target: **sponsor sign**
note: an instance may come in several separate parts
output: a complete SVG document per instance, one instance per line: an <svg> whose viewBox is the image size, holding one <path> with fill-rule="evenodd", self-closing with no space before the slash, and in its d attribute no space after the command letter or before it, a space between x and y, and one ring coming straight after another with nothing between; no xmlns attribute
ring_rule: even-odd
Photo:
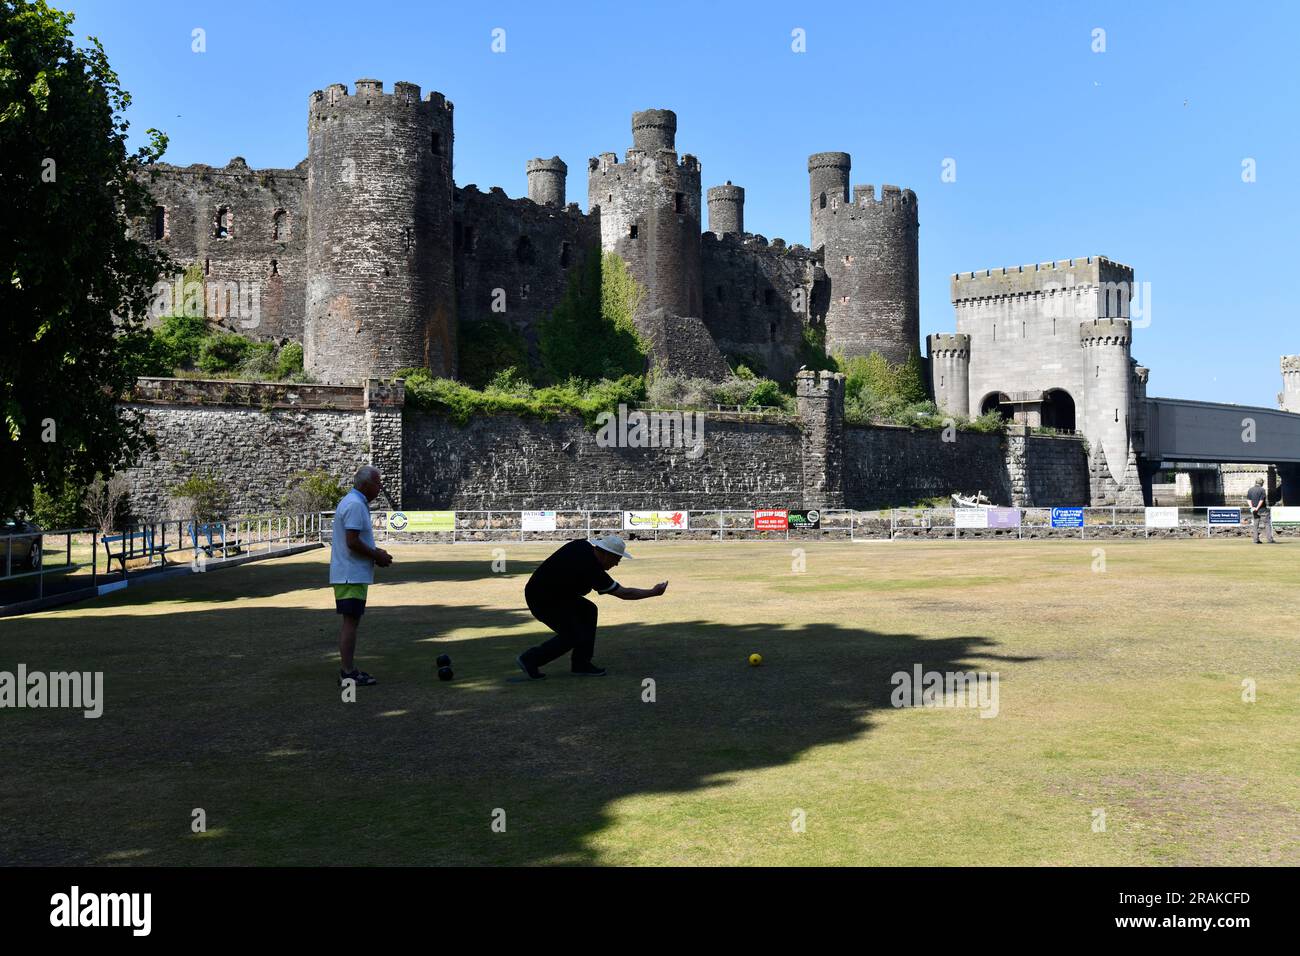
<svg viewBox="0 0 1300 956"><path fill-rule="evenodd" d="M813 509L811 510L793 510L787 512L788 527L795 529L820 529L820 510Z"/></svg>
<svg viewBox="0 0 1300 956"><path fill-rule="evenodd" d="M387 529L391 532L449 532L455 530L455 511L394 511L387 514Z"/></svg>
<svg viewBox="0 0 1300 956"><path fill-rule="evenodd" d="M652 530L659 529L682 530L688 528L688 513L684 511L624 511L623 516L623 529L628 530Z"/></svg>
<svg viewBox="0 0 1300 956"><path fill-rule="evenodd" d="M788 510L754 510L754 530L776 530L783 531L788 529L789 525Z"/></svg>
<svg viewBox="0 0 1300 956"><path fill-rule="evenodd" d="M954 513L954 527L959 528L989 528L989 510L981 508L955 508Z"/></svg>
<svg viewBox="0 0 1300 956"><path fill-rule="evenodd" d="M1010 508L996 507L988 510L988 528L1019 528L1021 524L1021 513L1019 508Z"/></svg>
<svg viewBox="0 0 1300 956"><path fill-rule="evenodd" d="M1284 506L1282 507L1274 507L1271 512L1272 518L1272 523L1277 526L1296 526L1300 525L1300 506Z"/></svg>
<svg viewBox="0 0 1300 956"><path fill-rule="evenodd" d="M556 530L556 511L522 511L521 516L521 527L523 531L547 532Z"/></svg>
<svg viewBox="0 0 1300 956"><path fill-rule="evenodd" d="M1051 528L1084 528L1084 508L1053 508L1051 514Z"/></svg>
<svg viewBox="0 0 1300 956"><path fill-rule="evenodd" d="M1212 526L1220 526L1227 525L1236 526L1241 524L1241 508L1208 508L1208 523Z"/></svg>
<svg viewBox="0 0 1300 956"><path fill-rule="evenodd" d="M1178 507L1146 507L1145 512L1145 527L1150 528L1178 528Z"/></svg>

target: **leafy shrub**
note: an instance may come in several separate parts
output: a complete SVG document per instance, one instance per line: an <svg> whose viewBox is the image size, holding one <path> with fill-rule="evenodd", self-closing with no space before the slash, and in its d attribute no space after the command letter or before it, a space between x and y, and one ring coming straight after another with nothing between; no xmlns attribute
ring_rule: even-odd
<svg viewBox="0 0 1300 956"><path fill-rule="evenodd" d="M464 425L475 415L509 413L546 419L561 413L577 413L592 427L599 412L614 409L621 403L631 404L642 401L645 395L644 379L630 375L591 384L575 377L555 385L535 387L512 368L499 372L483 390L475 389L457 380L432 377L426 369L410 369L399 372L397 376L405 379L407 406L433 410L449 415L457 424Z"/></svg>
<svg viewBox="0 0 1300 956"><path fill-rule="evenodd" d="M211 472L201 474L194 474L171 489L172 505L176 516L182 519L203 522L218 520L225 518L229 507L230 493L226 485Z"/></svg>
<svg viewBox="0 0 1300 956"><path fill-rule="evenodd" d="M200 370L207 373L221 373L233 371L241 366L253 343L246 338L234 333L221 333L210 337L203 342L197 363Z"/></svg>
<svg viewBox="0 0 1300 956"><path fill-rule="evenodd" d="M288 343L281 348L277 357L275 372L278 379L289 379L303 372L304 366L304 354L302 345L297 343Z"/></svg>
<svg viewBox="0 0 1300 956"><path fill-rule="evenodd" d="M84 489L77 487L74 483L65 481L62 486L48 488L38 484L33 487L33 504L31 512L32 520L44 530L78 527L84 523L85 513L81 501Z"/></svg>
<svg viewBox="0 0 1300 956"><path fill-rule="evenodd" d="M277 350L275 344L270 342L251 342L247 347L239 368L240 375L256 380L278 377Z"/></svg>
<svg viewBox="0 0 1300 956"><path fill-rule="evenodd" d="M291 488L282 500L282 505L287 511L297 514L313 513L333 510L346 491L344 485L339 479L322 469L314 471L297 472L293 477Z"/></svg>

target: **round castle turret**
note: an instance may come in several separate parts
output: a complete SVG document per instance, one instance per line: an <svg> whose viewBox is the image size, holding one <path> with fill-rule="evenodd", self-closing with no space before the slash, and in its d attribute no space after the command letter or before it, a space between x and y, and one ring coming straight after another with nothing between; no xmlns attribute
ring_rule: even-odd
<svg viewBox="0 0 1300 956"><path fill-rule="evenodd" d="M541 205L551 205L562 209L565 205L567 166L557 155L549 159L535 158L526 162L526 170L528 186L528 198Z"/></svg>
<svg viewBox="0 0 1300 956"><path fill-rule="evenodd" d="M845 153L819 153L809 157L813 249L823 248L824 267L829 281L829 305L826 318L826 345L829 352L855 356L879 352L892 362L902 363L919 348L919 285L917 200L913 190L883 184L878 202L873 185L854 186L852 202L847 201L851 157Z"/></svg>
<svg viewBox="0 0 1300 956"><path fill-rule="evenodd" d="M1080 339L1085 355L1083 384L1085 395L1082 429L1091 444L1100 445L1111 476L1118 482L1123 482L1129 458L1129 416L1131 401L1132 377L1130 366L1132 328L1130 320L1115 318L1101 318L1081 322Z"/></svg>
<svg viewBox="0 0 1300 956"><path fill-rule="evenodd" d="M679 316L702 316L702 289L700 247L701 223L701 192L700 163L688 153L679 161L674 148L676 117L671 110L647 110L633 114L634 146L626 151L626 161L620 164L613 152L589 160L589 211L599 210L602 250L615 252L623 259L634 278L647 289L637 313L638 318L660 307Z"/></svg>
<svg viewBox="0 0 1300 956"><path fill-rule="evenodd" d="M941 409L952 415L969 416L969 391L970 335L949 333L928 335L927 345L930 362L930 371L935 402Z"/></svg>
<svg viewBox="0 0 1300 956"><path fill-rule="evenodd" d="M425 367L442 377L456 374L455 306L452 249L452 104L436 91L421 101L419 86L399 81L387 95L380 80L358 80L351 96L343 83L312 93L309 103L307 294L304 336L304 368L326 383L354 383L373 376L388 376L405 367Z"/></svg>
<svg viewBox="0 0 1300 956"><path fill-rule="evenodd" d="M1284 410L1300 414L1300 355L1282 356L1281 363L1281 368L1283 379L1283 390L1279 397L1279 406Z"/></svg>
<svg viewBox="0 0 1300 956"><path fill-rule="evenodd" d="M733 185L729 179L725 185L710 187L707 192L709 231L720 237L726 234L744 234L743 222L744 188Z"/></svg>

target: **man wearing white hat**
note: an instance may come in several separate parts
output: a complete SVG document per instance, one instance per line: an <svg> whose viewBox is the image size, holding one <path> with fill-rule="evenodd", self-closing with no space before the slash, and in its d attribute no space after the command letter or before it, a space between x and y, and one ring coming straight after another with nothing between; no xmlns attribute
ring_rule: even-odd
<svg viewBox="0 0 1300 956"><path fill-rule="evenodd" d="M610 577L608 571L625 558L632 559L621 536L611 535L590 541L580 539L568 542L549 557L534 571L525 588L526 601L532 615L556 633L543 644L528 649L516 658L517 665L533 680L545 677L538 668L572 651L571 672L583 676L604 676L607 672L592 662L597 621L597 606L583 596L593 590L600 594L610 594L625 600L636 600L663 595L669 582L661 582L649 589L624 587Z"/></svg>

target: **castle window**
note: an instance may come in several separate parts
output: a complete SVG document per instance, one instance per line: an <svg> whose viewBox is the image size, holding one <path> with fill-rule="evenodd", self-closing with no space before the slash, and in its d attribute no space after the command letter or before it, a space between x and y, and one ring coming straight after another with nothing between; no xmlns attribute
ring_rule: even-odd
<svg viewBox="0 0 1300 956"><path fill-rule="evenodd" d="M278 261L275 259L270 259L270 276L278 276Z"/></svg>
<svg viewBox="0 0 1300 956"><path fill-rule="evenodd" d="M629 228L629 238L636 239L638 234L638 228L636 224L631 224Z"/></svg>
<svg viewBox="0 0 1300 956"><path fill-rule="evenodd" d="M770 322L770 338L773 343L777 340L777 322Z"/></svg>
<svg viewBox="0 0 1300 956"><path fill-rule="evenodd" d="M464 243L464 250L466 257L472 257L475 251L476 243L475 233L473 227L469 226L465 226L463 231Z"/></svg>
<svg viewBox="0 0 1300 956"><path fill-rule="evenodd" d="M674 193L674 208L676 213L680 214L684 212L684 194L680 192Z"/></svg>
<svg viewBox="0 0 1300 956"><path fill-rule="evenodd" d="M819 201L819 208L825 209L827 204L827 198L824 192L820 194Z"/></svg>
<svg viewBox="0 0 1300 956"><path fill-rule="evenodd" d="M278 209L273 216L273 240L280 241L284 241L288 239L288 227L287 214L284 209Z"/></svg>
<svg viewBox="0 0 1300 956"><path fill-rule="evenodd" d="M570 263L570 244L566 241L561 243L561 249L560 264L562 268L567 268Z"/></svg>
<svg viewBox="0 0 1300 956"><path fill-rule="evenodd" d="M719 284L716 288L716 298L719 303L724 301L723 287Z"/></svg>
<svg viewBox="0 0 1300 956"><path fill-rule="evenodd" d="M534 255L531 240L526 236L521 236L517 243L516 250L516 256L518 261L523 264L532 264L534 260Z"/></svg>
<svg viewBox="0 0 1300 956"><path fill-rule="evenodd" d="M165 206L154 206L153 217L153 224L154 240L160 240L166 238L167 226L167 215Z"/></svg>
<svg viewBox="0 0 1300 956"><path fill-rule="evenodd" d="M774 291L770 288L764 290L763 297L765 307L766 306L772 306L774 302Z"/></svg>
<svg viewBox="0 0 1300 956"><path fill-rule="evenodd" d="M204 272L205 276L210 274L210 259L205 259Z"/></svg>
<svg viewBox="0 0 1300 956"><path fill-rule="evenodd" d="M442 148L441 135L437 130L431 133L431 148L434 155L441 156L442 154Z"/></svg>
<svg viewBox="0 0 1300 956"><path fill-rule="evenodd" d="M231 223L232 218L228 207L220 207L217 212L214 224L214 237L220 239L226 239L230 238Z"/></svg>
<svg viewBox="0 0 1300 956"><path fill-rule="evenodd" d="M413 243L413 229L409 226L404 228L404 244L405 250L408 254L412 251Z"/></svg>
<svg viewBox="0 0 1300 956"><path fill-rule="evenodd" d="M527 299L530 291L530 285L526 283L521 286L520 295L521 299Z"/></svg>

